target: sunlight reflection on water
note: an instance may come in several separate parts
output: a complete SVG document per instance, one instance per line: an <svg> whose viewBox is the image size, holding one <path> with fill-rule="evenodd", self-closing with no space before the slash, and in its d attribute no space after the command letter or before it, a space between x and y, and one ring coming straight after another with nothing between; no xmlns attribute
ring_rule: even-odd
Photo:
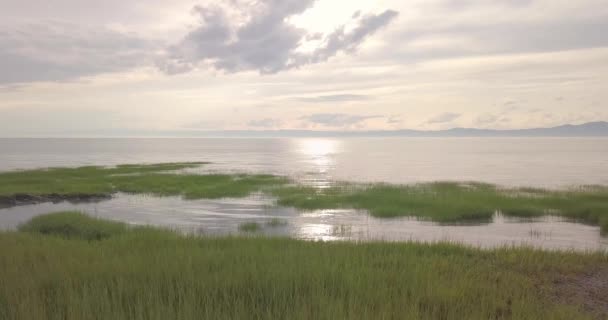
<svg viewBox="0 0 608 320"><path fill-rule="evenodd" d="M313 169L306 172L305 176L298 179L305 184L316 188L323 189L331 187L332 183L332 176L330 173L335 168L335 155L340 151L341 143L339 140L325 139L303 139L299 140L293 140L294 148L299 153L302 155L302 161L307 162L304 166Z"/></svg>

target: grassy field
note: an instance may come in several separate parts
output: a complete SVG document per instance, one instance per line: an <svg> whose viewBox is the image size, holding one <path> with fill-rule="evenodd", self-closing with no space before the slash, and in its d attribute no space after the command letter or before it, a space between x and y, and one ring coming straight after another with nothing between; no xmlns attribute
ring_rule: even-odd
<svg viewBox="0 0 608 320"><path fill-rule="evenodd" d="M402 216L411 216L441 222L452 222L472 220L490 220L497 210L508 216L534 217L548 214L562 216L581 222L601 226L603 232L608 232L608 188L599 186L578 187L567 190L547 190L528 188L515 188L507 189L488 184L476 183L437 182L412 185L359 184L341 183L327 189L317 189L291 183L284 177L268 175L226 174L200 175L171 172L199 166L203 163L171 163L147 165L126 165L115 167L92 167L21 171L0 173L0 197L21 194L43 195L52 194L108 194L116 192L143 193L162 196L179 194L187 199L235 197L245 197L254 192L264 192L275 196L279 205L295 207L303 210L351 208L367 210L373 216L386 218Z"/></svg>
<svg viewBox="0 0 608 320"><path fill-rule="evenodd" d="M601 319L605 314L606 287L600 287L597 296L586 296L593 288L579 286L579 279L608 276L608 255L546 252L524 249L474 250L446 244L429 245L408 243L319 243L273 238L196 238L151 228L129 228L120 224L93 219L77 213L60 213L36 218L16 232L0 232L0 319L569 319Z"/></svg>
<svg viewBox="0 0 608 320"><path fill-rule="evenodd" d="M15 171L0 173L0 196L9 196L17 194L43 195L54 194L68 195L73 194L105 194L119 192L152 194L160 196L181 195L187 198L207 198L244 197L267 186L273 186L280 185L286 182L285 178L267 175L211 174L207 175L187 174L180 174L171 171L194 168L205 164L203 163L171 163L167 164L133 165L123 165L115 167L99 167L57 168L22 171Z"/></svg>

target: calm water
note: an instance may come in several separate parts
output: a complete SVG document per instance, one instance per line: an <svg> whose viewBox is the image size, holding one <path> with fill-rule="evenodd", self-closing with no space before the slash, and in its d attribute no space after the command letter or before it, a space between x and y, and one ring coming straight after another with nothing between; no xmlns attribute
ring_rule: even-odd
<svg viewBox="0 0 608 320"><path fill-rule="evenodd" d="M67 203L30 205L0 210L0 229L12 229L34 216L54 211L76 210L107 219L122 221L137 225L152 225L166 227L190 233L209 235L239 234L239 224L251 222L259 223L262 227L260 234L291 237L306 240L339 241L409 241L430 242L447 241L485 248L523 245L554 250L608 250L608 238L601 236L599 228L570 222L554 217L531 220L520 220L496 215L492 222L464 225L442 225L405 218L387 219L377 219L357 210L321 210L302 212L289 208L276 207L269 198L259 195L254 195L245 199L184 201L178 197L157 198L153 197L120 194L108 201L90 204L71 204ZM282 221L286 224L275 228L267 225L273 218Z"/></svg>
<svg viewBox="0 0 608 320"><path fill-rule="evenodd" d="M258 172L288 175L304 183L321 187L337 181L408 183L443 180L462 180L488 182L508 186L534 186L554 188L585 184L608 184L608 138L449 138L406 138L372 139L349 138L345 139L0 139L0 171L44 167L195 161L213 162L195 172ZM12 229L34 216L58 210L80 210L96 216L138 224L148 224L205 234L235 234L242 223L255 222L264 225L273 218L284 220L286 225L273 228L265 225L262 233L312 240L325 240L450 241L483 247L523 244L551 249L608 250L608 238L600 236L599 228L570 222L553 217L530 221L515 220L496 215L492 222L475 225L449 226L403 218L397 219L376 219L363 212L348 210L326 210L306 212L273 206L273 201L260 195L238 199L184 201L177 197L159 198L140 196L118 195L111 200L98 203L77 205L66 203L32 205L0 210L0 229Z"/></svg>
<svg viewBox="0 0 608 320"><path fill-rule="evenodd" d="M0 171L22 168L34 168L55 166L106 165L114 164L195 161L205 161L214 162L205 170L277 173L292 176L304 181L322 184L332 180L365 181L377 181L397 183L444 180L469 180L508 185L559 187L584 184L608 184L608 139L604 138L382 138L350 138L346 139L0 139Z"/></svg>

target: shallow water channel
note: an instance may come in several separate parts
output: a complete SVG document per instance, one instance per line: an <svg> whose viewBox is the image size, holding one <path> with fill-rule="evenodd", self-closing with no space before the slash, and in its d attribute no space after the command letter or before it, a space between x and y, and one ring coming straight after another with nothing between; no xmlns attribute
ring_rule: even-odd
<svg viewBox="0 0 608 320"><path fill-rule="evenodd" d="M157 197L137 195L117 194L110 200L94 203L73 204L68 202L39 204L0 209L0 229L9 230L37 215L58 211L71 210L81 211L96 217L126 222L135 225L151 225L169 228L189 233L212 235L243 234L238 227L245 223L258 223L261 228L256 234L275 236L285 236L307 240L338 241L408 241L431 242L446 241L485 248L526 245L545 249L574 250L599 250L608 251L608 238L601 236L599 227L570 222L558 217L545 217L537 219L517 219L496 214L492 221L473 224L445 225L408 218L379 219L370 216L365 212L354 210L331 210L299 211L295 209L273 206L273 199L260 194L241 199L201 200L184 200L179 197Z"/></svg>

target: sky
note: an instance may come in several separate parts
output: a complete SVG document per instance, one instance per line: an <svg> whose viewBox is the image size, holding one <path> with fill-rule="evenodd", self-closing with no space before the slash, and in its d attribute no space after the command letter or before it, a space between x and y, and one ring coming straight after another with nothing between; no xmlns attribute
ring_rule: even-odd
<svg viewBox="0 0 608 320"><path fill-rule="evenodd" d="M249 0L129 0L84 1L80 0L0 0L0 137L156 135L228 130L311 130L336 131L412 129L437 130L458 127L509 129L540 127L608 120L608 7L605 0Z"/></svg>

